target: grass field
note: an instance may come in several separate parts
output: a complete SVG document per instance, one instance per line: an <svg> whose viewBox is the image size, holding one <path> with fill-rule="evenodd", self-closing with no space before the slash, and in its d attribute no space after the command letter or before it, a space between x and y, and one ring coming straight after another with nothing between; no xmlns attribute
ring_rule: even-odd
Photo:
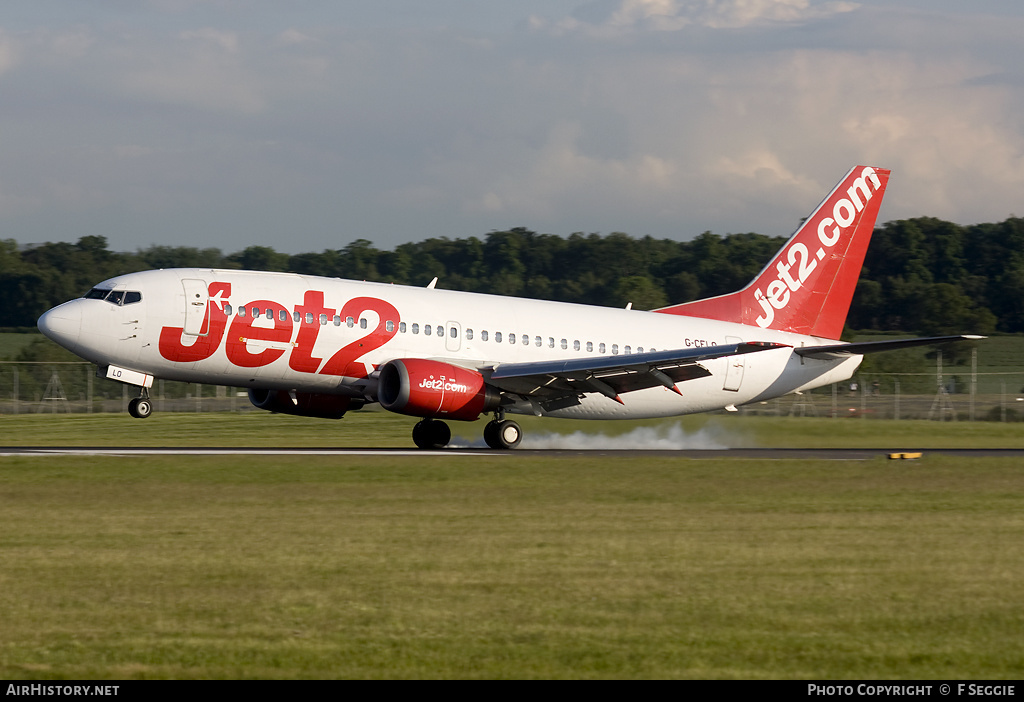
<svg viewBox="0 0 1024 702"><path fill-rule="evenodd" d="M525 451L482 457L171 457L134 458L0 457L0 678L21 678L624 677L735 678L1019 678L1024 662L1024 474L1017 458L960 459L926 454L922 461L785 461L648 457L541 456ZM165 415L142 421L96 416L0 417L6 444L283 445L408 445L409 420L381 414L334 423L264 415ZM883 426L907 424L910 437L934 436L931 443L1011 441L1012 435L978 437L967 425L725 417L686 424L686 432L722 431L714 423L739 418L750 442L770 438L779 445L821 445L829 428L834 445L887 444L899 434L877 436ZM632 423L600 426L630 431Z"/></svg>
<svg viewBox="0 0 1024 702"><path fill-rule="evenodd" d="M596 422L515 416L525 431L524 447L561 448L640 448L644 447L687 448L745 448L768 447L811 448L1024 448L1024 426L1020 423L979 422L889 421L854 419L743 416L732 414L701 415L664 420ZM411 430L417 419L379 411L351 412L339 421L303 418L259 412L233 413L156 413L147 420L135 420L123 414L68 414L0 415L1 446L135 446L390 447L412 448ZM452 433L464 446L474 442L482 446L483 420L471 423L451 422Z"/></svg>

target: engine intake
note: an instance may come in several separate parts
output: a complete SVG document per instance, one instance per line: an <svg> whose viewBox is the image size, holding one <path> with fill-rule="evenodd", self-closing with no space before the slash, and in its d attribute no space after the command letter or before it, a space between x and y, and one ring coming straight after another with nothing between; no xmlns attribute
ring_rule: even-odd
<svg viewBox="0 0 1024 702"><path fill-rule="evenodd" d="M476 420L482 413L496 409L500 401L500 394L485 383L482 375L476 371L440 362L420 359L395 359L380 367L378 398L382 407L390 411L411 416L445 418L468 421Z"/></svg>
<svg viewBox="0 0 1024 702"><path fill-rule="evenodd" d="M364 403L360 400L338 395L299 392L291 393L285 390L249 389L248 394L250 402L257 408L268 411L299 416L333 419L340 419L349 410L359 409Z"/></svg>

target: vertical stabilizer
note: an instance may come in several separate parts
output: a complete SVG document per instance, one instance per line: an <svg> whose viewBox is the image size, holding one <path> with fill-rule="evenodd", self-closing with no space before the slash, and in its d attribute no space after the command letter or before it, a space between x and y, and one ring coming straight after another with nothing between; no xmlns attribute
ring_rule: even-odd
<svg viewBox="0 0 1024 702"><path fill-rule="evenodd" d="M853 168L798 229L768 265L743 289L734 293L662 308L656 312L727 321L838 340L841 334L890 174L889 170L858 166Z"/></svg>

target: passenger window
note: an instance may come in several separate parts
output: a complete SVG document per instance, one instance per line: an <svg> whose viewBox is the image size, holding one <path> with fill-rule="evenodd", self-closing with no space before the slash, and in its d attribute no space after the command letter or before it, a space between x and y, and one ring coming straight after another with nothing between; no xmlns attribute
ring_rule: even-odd
<svg viewBox="0 0 1024 702"><path fill-rule="evenodd" d="M589 352L593 352L593 343L589 341L586 344L586 351Z"/></svg>
<svg viewBox="0 0 1024 702"><path fill-rule="evenodd" d="M429 325L424 325L424 333L427 337L428 336L432 335L432 326L428 324Z"/></svg>
<svg viewBox="0 0 1024 702"><path fill-rule="evenodd" d="M529 344L529 337L527 334L523 334L521 339L524 346L528 346Z"/></svg>
<svg viewBox="0 0 1024 702"><path fill-rule="evenodd" d="M485 330L481 332L481 340L485 342L488 341L488 337L489 335L487 330Z"/></svg>
<svg viewBox="0 0 1024 702"><path fill-rule="evenodd" d="M407 329L407 324L404 322L400 322L399 325L399 332L402 333L406 333Z"/></svg>
<svg viewBox="0 0 1024 702"><path fill-rule="evenodd" d="M230 317L233 313L233 309L231 305L229 304L225 304L224 309L225 315Z"/></svg>
<svg viewBox="0 0 1024 702"><path fill-rule="evenodd" d="M411 326L411 330L412 334L417 335L419 334L419 324L414 322Z"/></svg>
<svg viewBox="0 0 1024 702"><path fill-rule="evenodd" d="M327 324L328 318L326 314L322 312L319 316L319 322L321 326L323 326Z"/></svg>
<svg viewBox="0 0 1024 702"><path fill-rule="evenodd" d="M302 318L301 319L301 314L297 311L296 310L293 314L293 319L295 323L300 323Z"/></svg>
<svg viewBox="0 0 1024 702"><path fill-rule="evenodd" d="M575 351L579 351L581 348L581 344L579 340L574 340L573 346Z"/></svg>
<svg viewBox="0 0 1024 702"><path fill-rule="evenodd" d="M473 338L473 331L470 327L470 329L467 329L465 334L466 340L472 340Z"/></svg>
<svg viewBox="0 0 1024 702"><path fill-rule="evenodd" d="M394 330L394 322L391 320L387 320L385 326L386 331L389 332L393 332Z"/></svg>
<svg viewBox="0 0 1024 702"><path fill-rule="evenodd" d="M562 338L560 344L562 350L567 350L568 347L567 340L568 339Z"/></svg>
<svg viewBox="0 0 1024 702"><path fill-rule="evenodd" d="M599 353L604 354L606 353L606 346L603 342L599 344Z"/></svg>
<svg viewBox="0 0 1024 702"><path fill-rule="evenodd" d="M267 309L265 315L266 319L271 320L273 320L274 316L273 311L272 309Z"/></svg>
<svg viewBox="0 0 1024 702"><path fill-rule="evenodd" d="M279 315L278 316L280 321L287 321L288 317L287 311L283 309L279 311Z"/></svg>
<svg viewBox="0 0 1024 702"><path fill-rule="evenodd" d="M624 354L631 354L631 347L627 345L627 346L624 347Z"/></svg>
<svg viewBox="0 0 1024 702"><path fill-rule="evenodd" d="M516 342L516 337L515 333L509 333L508 337L510 345L511 344L515 344Z"/></svg>
<svg viewBox="0 0 1024 702"><path fill-rule="evenodd" d="M353 317L349 316L347 317L346 318L346 326L350 328L354 327L355 322L354 321Z"/></svg>
<svg viewBox="0 0 1024 702"><path fill-rule="evenodd" d="M614 355L618 355L618 345L613 343L612 348L612 354Z"/></svg>
<svg viewBox="0 0 1024 702"><path fill-rule="evenodd" d="M542 342L542 338L539 336L535 336L535 346L538 347L542 347L543 343Z"/></svg>
<svg viewBox="0 0 1024 702"><path fill-rule="evenodd" d="M366 318L360 318L359 323L360 328L362 329L366 329L368 325Z"/></svg>
<svg viewBox="0 0 1024 702"><path fill-rule="evenodd" d="M439 325L436 328L436 335L439 337L443 338L444 336L444 330L443 326Z"/></svg>
<svg viewBox="0 0 1024 702"><path fill-rule="evenodd" d="M636 352L641 354L645 352L644 351L643 347L638 347Z"/></svg>
<svg viewBox="0 0 1024 702"><path fill-rule="evenodd" d="M261 314L261 310L257 307L253 307L252 310L252 316L254 319L259 318Z"/></svg>
<svg viewBox="0 0 1024 702"><path fill-rule="evenodd" d="M457 338L457 329L456 327L452 327L450 328L450 332L449 334L450 338Z"/></svg>
<svg viewBox="0 0 1024 702"><path fill-rule="evenodd" d="M245 317L246 315L246 309L245 307L240 305L237 311L239 317Z"/></svg>
<svg viewBox="0 0 1024 702"><path fill-rule="evenodd" d="M334 326L339 327L341 326L342 320L340 316L338 315L334 315L333 318L333 322Z"/></svg>
<svg viewBox="0 0 1024 702"><path fill-rule="evenodd" d="M495 332L495 342L497 343L501 343L502 341L502 333L500 332Z"/></svg>
<svg viewBox="0 0 1024 702"><path fill-rule="evenodd" d="M312 313L308 311L305 315L305 323L310 325L314 323L314 318Z"/></svg>

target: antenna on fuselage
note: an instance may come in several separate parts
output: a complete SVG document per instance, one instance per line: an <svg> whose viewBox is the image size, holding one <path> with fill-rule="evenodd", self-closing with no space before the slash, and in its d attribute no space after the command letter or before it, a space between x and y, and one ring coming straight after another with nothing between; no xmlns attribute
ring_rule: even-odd
<svg viewBox="0 0 1024 702"><path fill-rule="evenodd" d="M439 277L435 276L426 287L428 289L434 289L437 282L438 282L438 278Z"/></svg>

